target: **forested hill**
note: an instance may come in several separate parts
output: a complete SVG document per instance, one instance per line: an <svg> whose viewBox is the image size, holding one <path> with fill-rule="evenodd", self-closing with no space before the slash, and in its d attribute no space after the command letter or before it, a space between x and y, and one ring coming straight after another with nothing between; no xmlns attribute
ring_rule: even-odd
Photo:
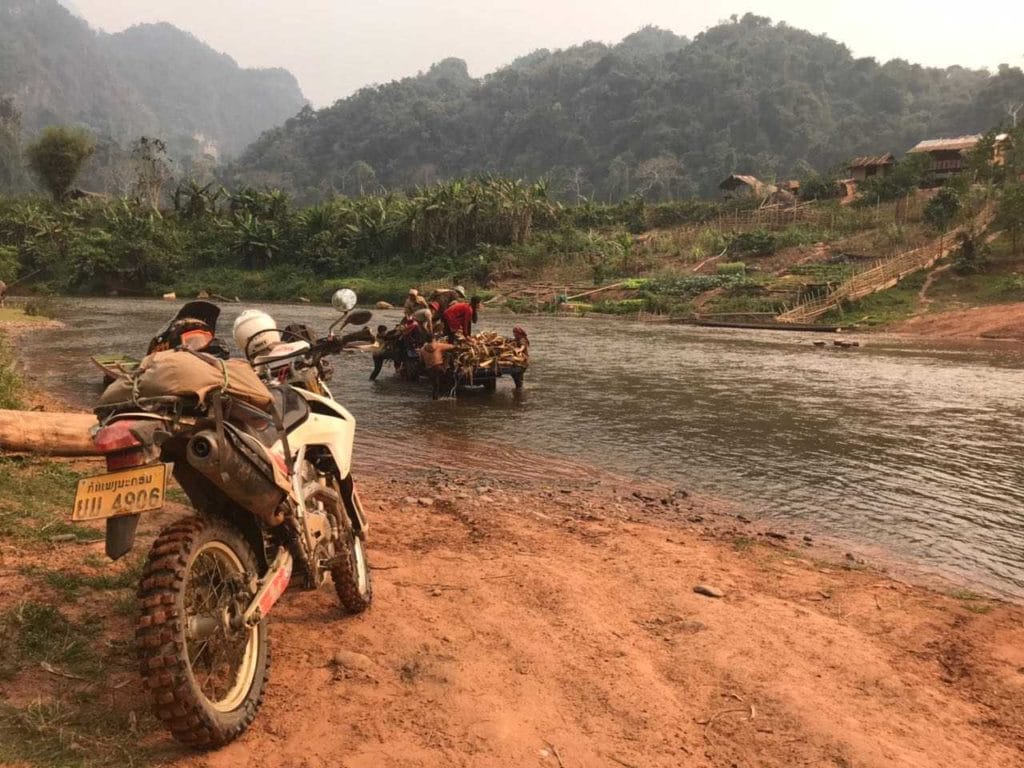
<svg viewBox="0 0 1024 768"><path fill-rule="evenodd" d="M21 116L22 133L29 134L54 123L85 124L96 136L126 143L143 135L159 136L178 151L199 150L207 143L221 154L236 155L262 132L297 113L306 102L294 77L284 70L246 70L228 56L219 54L193 36L167 24L137 26L114 35L97 32L55 0L0 0L0 97L12 96Z"/></svg>
<svg viewBox="0 0 1024 768"><path fill-rule="evenodd" d="M567 50L535 52L480 80L470 78L462 61L445 60L417 77L369 88L316 113L310 109L263 136L243 154L235 178L290 188L305 200L335 191L352 194L373 186L395 187L459 175L492 172L531 178L548 177L556 194L619 198L639 192L652 199L710 192L730 172L752 173L764 177L801 177L812 167L822 171L859 153L901 152L925 137L987 130L1001 120L1006 99L1024 100L1024 74L1017 68L1004 68L996 75L959 68L927 68L897 60L881 65L872 59L858 59L840 42L749 15L707 30L691 41L655 27L641 30L613 47L590 42Z"/></svg>

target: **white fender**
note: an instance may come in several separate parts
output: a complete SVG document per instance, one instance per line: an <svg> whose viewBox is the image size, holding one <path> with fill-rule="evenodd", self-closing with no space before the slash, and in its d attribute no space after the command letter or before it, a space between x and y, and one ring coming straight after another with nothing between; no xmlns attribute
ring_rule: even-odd
<svg viewBox="0 0 1024 768"><path fill-rule="evenodd" d="M340 480L350 476L356 425L354 416L334 400L316 395L305 390L297 389L296 391L309 403L311 412L308 418L299 426L288 434L288 445L293 454L313 446L324 446L329 450L339 470ZM279 455L283 455L283 445L279 440L273 448Z"/></svg>

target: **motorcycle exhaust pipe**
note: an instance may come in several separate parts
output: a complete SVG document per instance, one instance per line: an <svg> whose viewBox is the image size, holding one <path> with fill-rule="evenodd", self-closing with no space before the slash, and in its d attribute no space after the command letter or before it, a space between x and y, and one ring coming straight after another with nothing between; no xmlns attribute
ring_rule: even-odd
<svg viewBox="0 0 1024 768"><path fill-rule="evenodd" d="M212 430L203 430L190 439L186 449L186 458L190 466L206 478L230 499L271 526L279 525L284 520L280 508L286 494L274 481L273 468L229 430L224 430L222 444L218 439L218 434Z"/></svg>

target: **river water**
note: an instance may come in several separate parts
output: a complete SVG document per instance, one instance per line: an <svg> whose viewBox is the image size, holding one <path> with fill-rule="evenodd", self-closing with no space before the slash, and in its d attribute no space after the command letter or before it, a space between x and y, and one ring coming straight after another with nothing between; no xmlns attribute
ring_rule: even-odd
<svg viewBox="0 0 1024 768"><path fill-rule="evenodd" d="M481 441L574 458L612 470L670 480L686 488L735 500L757 515L787 525L881 548L900 560L949 575L966 584L1018 598L1024 594L1024 347L991 343L953 347L870 336L860 349L839 350L828 335L705 329L610 320L500 315L485 311L481 328L509 332L514 321L527 326L532 342L532 362L523 396L515 396L509 381L493 396L471 395L454 402L432 402L423 387L398 381L386 370L375 384L368 381L369 356L352 354L339 360L333 390L369 432L408 435L414 460L431 434L440 429L451 440ZM98 373L87 359L95 353L143 352L150 336L175 312L172 304L150 300L67 300L61 313L67 327L22 335L29 376L71 401L90 405L98 390ZM278 304L269 309L280 323L307 321L322 331L335 316L329 308ZM219 335L229 340L231 323L243 305L226 306ZM393 323L398 313L378 312L373 322ZM815 348L812 341L828 341L828 348Z"/></svg>

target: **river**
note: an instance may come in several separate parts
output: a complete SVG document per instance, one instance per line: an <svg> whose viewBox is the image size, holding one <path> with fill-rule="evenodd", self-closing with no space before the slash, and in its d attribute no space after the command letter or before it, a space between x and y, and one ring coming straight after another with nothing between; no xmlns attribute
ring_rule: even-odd
<svg viewBox="0 0 1024 768"><path fill-rule="evenodd" d="M494 396L472 395L455 402L432 402L424 388L395 380L388 370L371 384L369 357L357 354L339 359L333 390L369 432L409 435L410 461L419 460L429 435L441 429L449 438L482 441L583 460L615 471L666 479L692 490L736 500L753 514L787 525L877 547L897 558L986 591L1021 598L1024 586L1024 346L987 343L955 347L870 336L859 349L837 349L828 335L693 328L613 320L515 316L484 312L481 327L509 333L514 321L528 327L534 357L523 396L515 396L509 381ZM60 317L67 326L21 335L29 375L68 400L89 405L97 393L99 373L87 360L91 354L144 351L149 338L174 313L174 306L160 300L65 300ZM303 321L323 330L335 315L330 308L277 304L269 309L281 324ZM229 340L231 323L243 305L226 306L219 335ZM373 322L393 322L398 313L378 312Z"/></svg>

